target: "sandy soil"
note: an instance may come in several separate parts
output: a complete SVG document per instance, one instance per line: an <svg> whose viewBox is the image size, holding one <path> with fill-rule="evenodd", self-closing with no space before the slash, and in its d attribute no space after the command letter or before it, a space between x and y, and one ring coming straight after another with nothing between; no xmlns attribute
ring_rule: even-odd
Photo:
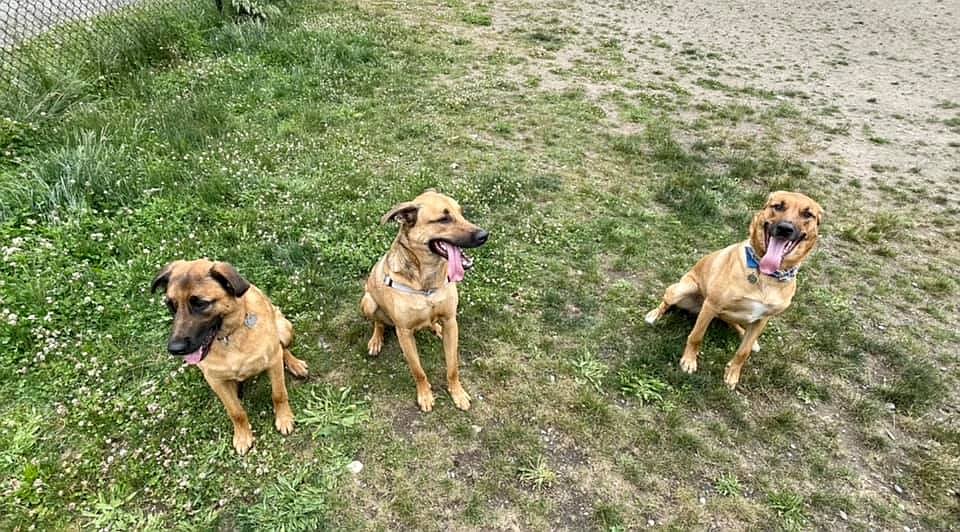
<svg viewBox="0 0 960 532"><path fill-rule="evenodd" d="M653 69L667 70L679 47L686 46L718 54L713 66L721 73L716 78L731 86L751 86L779 93L796 92L806 95L797 105L814 115L826 106L837 106L843 119L851 123L850 134L820 137L821 148L809 158L826 169L836 164L845 176L875 180L877 165L905 170L936 183L948 183L957 176L957 147L948 143L960 141L960 135L943 124L943 102L960 102L960 62L954 50L960 40L960 4L931 0L906 2L757 2L753 1L643 2L612 9L600 2L577 3L584 21L604 21L621 26L625 42L648 41L651 34L659 34L672 48L642 47L646 60L636 57L641 77ZM702 72L673 72L683 82L702 76ZM867 139L863 127L890 143L880 145ZM960 197L954 187L944 190L953 201ZM703 93L695 84L683 84L688 90Z"/></svg>

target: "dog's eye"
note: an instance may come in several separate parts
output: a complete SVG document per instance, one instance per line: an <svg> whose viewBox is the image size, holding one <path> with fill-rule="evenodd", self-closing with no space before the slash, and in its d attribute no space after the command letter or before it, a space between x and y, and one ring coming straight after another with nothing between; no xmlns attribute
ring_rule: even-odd
<svg viewBox="0 0 960 532"><path fill-rule="evenodd" d="M190 303L192 310L197 311L202 311L207 309L211 305L212 301L206 301L195 297L191 298Z"/></svg>
<svg viewBox="0 0 960 532"><path fill-rule="evenodd" d="M433 223L447 224L452 222L453 218L448 214L438 219L433 221Z"/></svg>
<svg viewBox="0 0 960 532"><path fill-rule="evenodd" d="M771 207L776 211L780 212L785 211L786 207L785 203L781 202L776 204L775 204Z"/></svg>
<svg viewBox="0 0 960 532"><path fill-rule="evenodd" d="M807 219L810 219L814 217L814 215L810 210L806 210L802 212L802 216Z"/></svg>

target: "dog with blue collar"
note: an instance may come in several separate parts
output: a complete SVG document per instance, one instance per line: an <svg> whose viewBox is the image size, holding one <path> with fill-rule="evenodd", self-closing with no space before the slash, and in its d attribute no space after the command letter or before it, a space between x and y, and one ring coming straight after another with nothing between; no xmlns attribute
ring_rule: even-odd
<svg viewBox="0 0 960 532"><path fill-rule="evenodd" d="M680 363L682 370L689 373L697 371L699 350L707 328L714 318L722 319L740 334L742 341L734 356L726 366L724 381L731 390L738 384L743 366L752 352L759 351L758 339L770 318L779 315L788 308L796 291L796 279L800 266L816 246L824 212L817 202L802 193L777 191L768 196L762 209L754 215L749 230L749 239L704 256L677 282L666 289L658 306L646 314L645 321L652 325L674 306L697 314L697 320L687 339Z"/></svg>

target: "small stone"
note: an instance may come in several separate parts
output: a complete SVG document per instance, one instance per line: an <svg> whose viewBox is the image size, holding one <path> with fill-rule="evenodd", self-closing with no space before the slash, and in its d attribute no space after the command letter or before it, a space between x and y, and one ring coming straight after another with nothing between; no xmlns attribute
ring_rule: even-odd
<svg viewBox="0 0 960 532"><path fill-rule="evenodd" d="M894 490L899 494L903 494L904 491L903 488L896 484L894 484Z"/></svg>
<svg viewBox="0 0 960 532"><path fill-rule="evenodd" d="M360 461L355 460L346 465L346 469L353 474L358 474L363 470L364 466Z"/></svg>
<svg viewBox="0 0 960 532"><path fill-rule="evenodd" d="M845 521L849 520L847 515L844 511L840 510L839 513L840 518Z"/></svg>
<svg viewBox="0 0 960 532"><path fill-rule="evenodd" d="M896 405L893 403L886 403L885 406L887 410L891 411L895 411L896 409Z"/></svg>
<svg viewBox="0 0 960 532"><path fill-rule="evenodd" d="M478 434L482 431L482 427L478 425L471 425L472 431L473 429L474 434Z"/></svg>
<svg viewBox="0 0 960 532"><path fill-rule="evenodd" d="M655 520L650 519L650 520L647 521L647 525L650 526L654 526L656 524Z"/></svg>
<svg viewBox="0 0 960 532"><path fill-rule="evenodd" d="M706 503L706 498L701 496L700 498L699 496L699 501L700 505L705 505Z"/></svg>

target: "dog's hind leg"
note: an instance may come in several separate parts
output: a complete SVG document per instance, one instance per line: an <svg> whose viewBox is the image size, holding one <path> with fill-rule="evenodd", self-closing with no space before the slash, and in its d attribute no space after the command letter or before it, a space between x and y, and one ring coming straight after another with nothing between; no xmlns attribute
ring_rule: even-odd
<svg viewBox="0 0 960 532"><path fill-rule="evenodd" d="M281 312L277 309L275 321L277 329L279 341L283 350L283 363L293 376L302 377L306 377L308 373L308 366L305 361L297 358L289 351L293 341L293 328L291 323L285 318Z"/></svg>
<svg viewBox="0 0 960 532"><path fill-rule="evenodd" d="M702 302L699 287L690 274L686 274L676 283L668 287L665 291L660 305L646 314L645 320L648 324L652 325L665 314L670 307L677 305L694 312L699 311L699 307Z"/></svg>
<svg viewBox="0 0 960 532"><path fill-rule="evenodd" d="M276 325L278 338L282 347L289 349L292 345L293 339L293 326L277 308L275 316L275 323Z"/></svg>
<svg viewBox="0 0 960 532"><path fill-rule="evenodd" d="M308 375L308 366L306 362L295 357L288 349L284 348L283 351L283 362L285 366L293 376L304 378Z"/></svg>
<svg viewBox="0 0 960 532"><path fill-rule="evenodd" d="M377 318L378 305L370 294L365 292L360 304L361 310L364 315L373 322L373 332L368 344L368 352L370 356L376 356L381 352L384 340L384 323Z"/></svg>

